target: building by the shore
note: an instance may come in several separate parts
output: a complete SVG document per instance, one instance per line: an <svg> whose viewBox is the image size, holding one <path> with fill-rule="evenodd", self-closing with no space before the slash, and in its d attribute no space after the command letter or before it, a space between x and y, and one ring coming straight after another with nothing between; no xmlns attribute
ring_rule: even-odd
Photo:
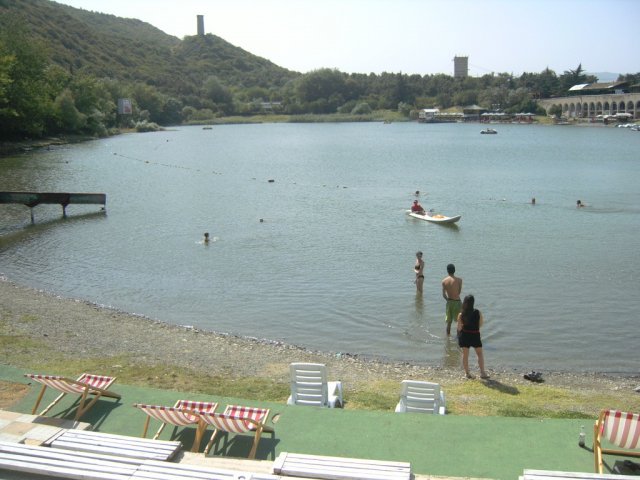
<svg viewBox="0 0 640 480"><path fill-rule="evenodd" d="M418 122L423 123L452 123L469 122L492 123L532 123L536 114L524 112L512 114L503 112L488 111L476 105L472 105L463 109L463 112L441 112L436 108L429 108L421 109L418 113Z"/></svg>
<svg viewBox="0 0 640 480"><path fill-rule="evenodd" d="M570 88L566 96L538 100L538 105L548 113L552 110L561 109L562 117L569 119L589 119L593 121L611 119L616 120L634 120L640 118L640 85L631 85L627 82L610 82L606 83L580 84Z"/></svg>

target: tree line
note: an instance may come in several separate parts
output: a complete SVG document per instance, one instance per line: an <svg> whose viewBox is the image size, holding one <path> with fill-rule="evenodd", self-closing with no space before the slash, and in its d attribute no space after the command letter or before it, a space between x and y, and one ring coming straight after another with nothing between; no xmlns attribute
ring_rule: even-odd
<svg viewBox="0 0 640 480"><path fill-rule="evenodd" d="M14 139L62 134L76 134L106 136L123 127L201 123L232 115L245 116L276 113L292 115L311 114L336 114L365 115L378 110L395 110L408 117L423 108L477 105L494 111L541 113L536 104L537 99L564 95L574 84L595 82L596 78L586 74L580 65L559 75L548 68L539 73L524 73L518 77L507 73L489 74L478 77L455 78L446 74L424 75L397 73L367 74L345 73L335 69L322 68L305 74L292 73L290 79L245 86L235 76L232 82L221 71L214 71L202 79L191 79L188 87L181 83L180 72L164 82L143 81L119 76L98 76L65 68L53 62L44 44L32 37L25 23L15 17L3 22L0 32L0 139ZM128 116L117 115L117 101L122 98L131 99L134 114ZM640 81L640 74L622 76L619 80ZM192 37L185 45L193 47L199 39ZM246 76L257 76L245 64ZM237 68L242 58L232 60Z"/></svg>

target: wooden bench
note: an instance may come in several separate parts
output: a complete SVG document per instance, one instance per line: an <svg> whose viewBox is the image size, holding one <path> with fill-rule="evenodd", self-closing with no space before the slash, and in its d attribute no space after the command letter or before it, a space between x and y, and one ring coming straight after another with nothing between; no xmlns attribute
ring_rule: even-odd
<svg viewBox="0 0 640 480"><path fill-rule="evenodd" d="M30 446L16 443L0 442L0 470L8 470L68 479L81 480L129 480L140 464L140 460L129 459L125 458L81 452L74 452L39 446Z"/></svg>
<svg viewBox="0 0 640 480"><path fill-rule="evenodd" d="M638 480L637 476L622 475L616 474L584 473L586 472L570 472L558 471L525 469L523 475L519 478L522 480Z"/></svg>
<svg viewBox="0 0 640 480"><path fill-rule="evenodd" d="M411 480L411 467L409 462L378 461L374 460L310 455L282 452L275 461L273 467L273 472L278 475L335 480L361 479L366 480Z"/></svg>
<svg viewBox="0 0 640 480"><path fill-rule="evenodd" d="M173 480L177 479L184 480L273 480L279 480L278 476L267 474L247 472L241 472L233 470L213 469L209 467L153 461L146 461L141 463L130 478L130 480Z"/></svg>
<svg viewBox="0 0 640 480"><path fill-rule="evenodd" d="M96 453L145 460L155 460L166 461L174 457L177 452L183 447L180 441L164 441L95 432L91 431L69 430L63 430L43 443L53 448Z"/></svg>
<svg viewBox="0 0 640 480"><path fill-rule="evenodd" d="M279 480L279 476L249 472L245 472L151 460L143 460L131 458L39 446L30 446L16 443L0 442L0 479L4 470L75 480L238 480Z"/></svg>

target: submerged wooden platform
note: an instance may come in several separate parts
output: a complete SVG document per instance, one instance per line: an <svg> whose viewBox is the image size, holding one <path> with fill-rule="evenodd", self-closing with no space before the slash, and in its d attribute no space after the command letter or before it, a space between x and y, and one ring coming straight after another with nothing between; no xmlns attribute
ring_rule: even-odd
<svg viewBox="0 0 640 480"><path fill-rule="evenodd" d="M43 204L58 204L62 206L63 210L63 217L66 217L66 207L71 204L99 204L106 208L106 194L102 193L77 193L55 192L0 192L0 204L22 204L30 208L31 212L31 221L34 222L33 208L38 205Z"/></svg>

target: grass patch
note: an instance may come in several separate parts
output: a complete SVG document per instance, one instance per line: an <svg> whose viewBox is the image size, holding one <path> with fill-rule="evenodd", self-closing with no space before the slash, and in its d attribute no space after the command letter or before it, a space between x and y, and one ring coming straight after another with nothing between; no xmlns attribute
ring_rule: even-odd
<svg viewBox="0 0 640 480"><path fill-rule="evenodd" d="M640 399L632 397L633 392L626 393L609 391L596 393L590 390L580 390L542 385L521 385L517 387L510 387L494 382L465 382L448 386L445 391L447 392L447 408L452 413L465 415L549 418L595 418L602 408L621 405L621 397L631 400L632 405L627 405L633 412L640 407Z"/></svg>
<svg viewBox="0 0 640 480"><path fill-rule="evenodd" d="M235 124L276 123L331 123L354 122L405 122L412 121L398 112L386 110L379 110L371 113L362 115L342 114L337 113L331 114L317 114L281 115L277 114L265 115L241 116L232 116L216 118L208 120L196 121L187 122L190 125L212 125Z"/></svg>
<svg viewBox="0 0 640 480"><path fill-rule="evenodd" d="M355 385L352 389L348 389L344 392L345 406L350 409L359 409L393 411L398 401L399 387L398 383L381 380L365 384Z"/></svg>
<svg viewBox="0 0 640 480"><path fill-rule="evenodd" d="M41 355L41 352L50 352L50 349L42 342L26 336L16 335L0 335L0 358L9 364L19 363L20 364L28 364L29 360L33 355L33 351L38 351L38 355Z"/></svg>
<svg viewBox="0 0 640 480"><path fill-rule="evenodd" d="M261 401L286 401L289 394L289 384L274 382L266 378L254 377L246 377L240 378L209 375L190 369L166 365L153 365L137 362L132 357L126 356L99 358L68 359L61 356L56 356L47 361L45 366L41 361L31 361L24 364L30 369L44 373L54 373L75 378L81 372L106 372L118 378L118 382L123 384L208 395L226 396Z"/></svg>
<svg viewBox="0 0 640 480"><path fill-rule="evenodd" d="M240 398L258 402L265 401L284 403L289 395L289 384L285 381L277 382L267 377L235 377L231 375L210 375L203 371L166 364L152 364L141 361L132 355L101 357L87 355L81 356L68 356L53 350L41 341L26 337L5 335L0 337L0 363L11 365L36 373L55 373L75 378L81 372L104 372L117 376L119 383L144 387L149 387L187 393ZM442 385L446 395L446 406L449 413L457 415L579 419L594 419L602 408L617 408L628 411L640 411L640 396L632 390L598 389L597 384L592 388L587 385L583 388L566 388L542 384L523 384L514 380L513 384L496 380L484 382L477 380L469 381L461 380L444 381ZM344 392L345 408L392 412L398 402L400 386L396 381L382 379L349 384Z"/></svg>

